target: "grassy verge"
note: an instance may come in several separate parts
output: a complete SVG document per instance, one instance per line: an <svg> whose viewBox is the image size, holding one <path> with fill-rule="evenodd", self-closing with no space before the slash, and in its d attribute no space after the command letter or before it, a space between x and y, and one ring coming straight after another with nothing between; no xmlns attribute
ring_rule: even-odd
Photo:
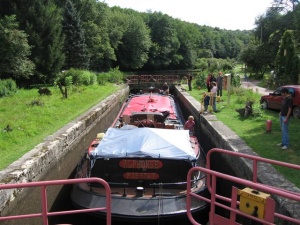
<svg viewBox="0 0 300 225"><path fill-rule="evenodd" d="M252 148L259 156L271 159L300 165L300 150L299 135L298 135L300 124L300 119L291 118L289 127L290 141L291 147L287 150L283 150L276 145L281 142L281 134L279 122L278 111L268 110L261 110L259 102L260 94L256 93L251 90L241 89L243 88L237 88L230 94L229 103L228 102L228 95L227 91L224 92L222 97L221 102L217 103L217 107L221 112L215 113L216 117L230 128L246 142L248 146ZM281 167L276 167L277 170L298 187L300 188L299 171L295 171ZM235 110L240 108L244 108L246 100L254 100L255 102L253 106L255 115L248 118L241 117ZM205 90L194 90L189 92L193 97L201 102L202 94ZM272 131L268 133L266 131L266 120L272 120Z"/></svg>
<svg viewBox="0 0 300 225"><path fill-rule="evenodd" d="M39 96L37 89L27 90L19 90L15 95L10 97L0 98L0 150L1 154L0 169L7 167L11 163L19 158L39 143L43 141L44 138L53 133L108 96L114 93L119 87L108 82L105 86L93 85L73 88L69 93L69 97L67 99L63 99L59 89L51 88L52 96ZM8 124L13 131L7 132L4 129Z"/></svg>

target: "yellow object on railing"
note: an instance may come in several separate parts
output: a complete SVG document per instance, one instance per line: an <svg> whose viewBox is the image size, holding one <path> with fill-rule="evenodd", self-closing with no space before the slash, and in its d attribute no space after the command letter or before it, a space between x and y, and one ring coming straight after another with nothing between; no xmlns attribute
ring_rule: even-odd
<svg viewBox="0 0 300 225"><path fill-rule="evenodd" d="M239 207L240 211L245 213L256 217L262 219L264 218L264 216L266 208L266 201L270 196L270 194L268 194L249 188L245 188L241 190L239 190L240 200L240 205Z"/></svg>

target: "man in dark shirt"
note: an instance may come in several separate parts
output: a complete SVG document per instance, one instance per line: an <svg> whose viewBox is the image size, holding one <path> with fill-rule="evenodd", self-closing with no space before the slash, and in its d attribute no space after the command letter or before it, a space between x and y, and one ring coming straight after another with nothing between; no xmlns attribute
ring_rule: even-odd
<svg viewBox="0 0 300 225"><path fill-rule="evenodd" d="M217 89L217 96L223 97L222 96L222 91L223 81L223 77L222 72L219 72L217 79L216 77Z"/></svg>
<svg viewBox="0 0 300 225"><path fill-rule="evenodd" d="M282 134L282 142L277 145L281 147L284 150L288 149L289 145L289 138L288 129L289 119L291 115L293 106L293 100L287 88L283 88L281 91L281 94L284 98L282 104L280 114L279 112L280 123Z"/></svg>
<svg viewBox="0 0 300 225"><path fill-rule="evenodd" d="M191 74L189 72L187 76L188 82L189 91L192 91L192 80L193 78Z"/></svg>

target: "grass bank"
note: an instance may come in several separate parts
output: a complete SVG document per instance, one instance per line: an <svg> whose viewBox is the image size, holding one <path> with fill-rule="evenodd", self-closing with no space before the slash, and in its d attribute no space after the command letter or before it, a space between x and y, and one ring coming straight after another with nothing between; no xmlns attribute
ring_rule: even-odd
<svg viewBox="0 0 300 225"><path fill-rule="evenodd" d="M279 112L272 110L262 110L259 103L260 95L251 89L235 88L231 93L229 98L227 90L222 95L221 102L217 103L217 108L221 111L215 114L218 120L222 121L226 125L245 141L247 145L253 149L259 156L271 159L300 165L300 148L299 135L300 119L291 118L289 127L290 141L290 148L287 150L283 150L276 145L281 142L281 134L279 122ZM300 189L299 171L293 170L288 170L282 167L274 167ZM247 100L251 100L254 101L254 115L247 118L241 117L238 112L234 111L237 109L244 108ZM202 98L202 93L206 90L194 90L188 93L200 102ZM272 132L266 132L266 120L272 120Z"/></svg>
<svg viewBox="0 0 300 225"><path fill-rule="evenodd" d="M53 94L49 96L40 96L37 89L26 90L20 89L15 95L8 97L0 98L0 150L1 154L0 169L4 168L19 158L35 146L43 141L45 137L53 133L104 99L118 90L119 86L107 82L106 85L101 86L97 85L74 87L69 91L69 95L67 99L64 99L58 88L49 88ZM7 132L7 125L13 130Z"/></svg>

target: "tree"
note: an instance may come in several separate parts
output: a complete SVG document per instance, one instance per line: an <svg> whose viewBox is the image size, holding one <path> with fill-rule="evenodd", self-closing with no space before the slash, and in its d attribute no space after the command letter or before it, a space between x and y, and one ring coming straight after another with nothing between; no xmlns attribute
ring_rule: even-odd
<svg viewBox="0 0 300 225"><path fill-rule="evenodd" d="M284 33L284 34L281 40L281 41L278 53L276 59L276 76L277 82L290 83L294 84L299 83L300 68L299 49L296 37L295 36L295 32L289 30Z"/></svg>
<svg viewBox="0 0 300 225"><path fill-rule="evenodd" d="M7 78L29 78L33 73L35 66L33 62L29 60L28 56L30 55L30 51L31 47L28 45L27 36L24 31L18 30L18 24L15 16L6 16L2 19L0 19L0 56L1 54L0 61L0 79Z"/></svg>
<svg viewBox="0 0 300 225"><path fill-rule="evenodd" d="M149 14L149 18L148 25L151 30L151 39L153 43L150 49L149 54L149 59L146 66L148 68L159 69L165 69L169 67L173 59L175 58L180 46L180 43L178 39L177 34L176 28L172 18L165 14L154 12L156 13Z"/></svg>
<svg viewBox="0 0 300 225"><path fill-rule="evenodd" d="M77 11L81 21L84 32L85 42L89 59L89 69L94 71L98 71L109 70L112 65L112 61L116 61L116 56L113 48L110 43L110 39L109 34L111 28L110 25L110 18L112 13L109 7L104 3L99 1L91 0L73 0L74 5Z"/></svg>
<svg viewBox="0 0 300 225"><path fill-rule="evenodd" d="M63 29L65 36L65 48L66 60L65 69L75 68L82 69L87 69L89 65L89 60L86 47L84 33L79 16L72 2L67 0L64 12Z"/></svg>
<svg viewBox="0 0 300 225"><path fill-rule="evenodd" d="M150 32L143 20L139 16L131 15L128 20L129 20L128 27L124 33L122 40L122 44L119 44L117 54L117 58L121 69L138 69L142 68L148 59L148 52L151 45Z"/></svg>
<svg viewBox="0 0 300 225"><path fill-rule="evenodd" d="M199 39L203 38L202 37L201 34L197 28L194 24L184 22L179 20L175 20L175 24L177 33L177 35L180 45L178 50L174 56L169 68L176 69L192 69L195 64L196 60L198 57L198 51L197 47Z"/></svg>
<svg viewBox="0 0 300 225"><path fill-rule="evenodd" d="M118 50L118 46L122 44L122 40L125 32L129 26L129 22L128 17L122 10L122 9L118 7L114 7L111 11L108 25L109 27L108 32L109 36L110 46L114 49L114 53L115 57L111 57L110 60L110 65L117 66L117 59L116 55Z"/></svg>
<svg viewBox="0 0 300 225"><path fill-rule="evenodd" d="M281 10L282 11L287 11L291 10L293 11L298 4L299 2L299 0L273 0L274 4L273 2L273 7L275 7Z"/></svg>
<svg viewBox="0 0 300 225"><path fill-rule="evenodd" d="M62 20L61 11L52 1L46 0L36 0L28 7L27 12L28 17L23 21L27 33L31 34L29 39L30 43L34 46L32 50L32 58L37 67L35 72L36 76L35 82L38 83L40 82L45 83L53 83L57 75L62 69L65 60L65 56L63 50L64 37L62 33Z"/></svg>
<svg viewBox="0 0 300 225"><path fill-rule="evenodd" d="M30 77L30 83L52 83L56 75L61 69L64 62L64 54L62 50L63 44L62 26L61 22L62 18L61 11L52 0L33 0L29 1L25 0L12 0L10 1L1 1L1 5L9 7L1 13L11 14L15 14L20 26L20 29L24 30L28 35L28 42L31 47L31 53L29 57L36 66L33 76ZM29 81L23 80L22 83Z"/></svg>
<svg viewBox="0 0 300 225"><path fill-rule="evenodd" d="M202 72L208 69L208 65L207 58L206 60L203 56L203 58L198 58L195 63L195 67L196 69L200 69Z"/></svg>
<svg viewBox="0 0 300 225"><path fill-rule="evenodd" d="M240 55L240 60L244 62L249 70L255 73L256 77L261 79L272 61L271 62L272 57L270 57L269 47L268 43L260 44L252 43L243 49Z"/></svg>

